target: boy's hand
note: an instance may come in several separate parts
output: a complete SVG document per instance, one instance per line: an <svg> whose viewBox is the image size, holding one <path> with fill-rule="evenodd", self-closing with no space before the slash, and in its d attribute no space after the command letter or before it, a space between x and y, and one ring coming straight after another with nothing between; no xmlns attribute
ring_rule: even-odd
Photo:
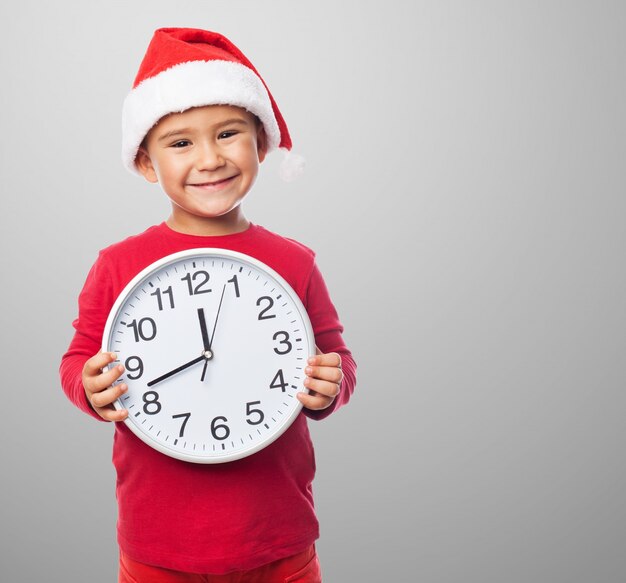
<svg viewBox="0 0 626 583"><path fill-rule="evenodd" d="M308 395L304 393L298 393L297 397L304 407L313 410L322 410L328 408L333 402L339 393L343 375L341 368L341 358L339 354L335 353L321 354L318 348L318 355L308 358L308 365L305 369L306 377L304 381L304 385L310 392Z"/></svg>
<svg viewBox="0 0 626 583"><path fill-rule="evenodd" d="M106 421L122 421L129 415L127 410L116 410L113 405L114 401L127 391L127 385L123 383L113 387L112 384L124 371L123 365L119 365L105 372L101 370L117 358L114 353L100 352L85 362L82 374L82 382L89 403L96 413Z"/></svg>

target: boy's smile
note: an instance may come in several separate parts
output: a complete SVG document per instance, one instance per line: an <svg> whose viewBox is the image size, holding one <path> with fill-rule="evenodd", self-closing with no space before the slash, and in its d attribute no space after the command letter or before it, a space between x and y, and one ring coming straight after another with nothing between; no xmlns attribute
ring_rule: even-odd
<svg viewBox="0 0 626 583"><path fill-rule="evenodd" d="M166 116L150 131L138 153L136 161L137 168L148 181L159 183L172 202L172 214L167 223L175 230L193 234L218 234L224 228L239 230L245 229L248 224L240 209L240 203L253 185L266 152L266 140L262 127L253 115L241 108L227 105L215 105L195 108Z"/></svg>

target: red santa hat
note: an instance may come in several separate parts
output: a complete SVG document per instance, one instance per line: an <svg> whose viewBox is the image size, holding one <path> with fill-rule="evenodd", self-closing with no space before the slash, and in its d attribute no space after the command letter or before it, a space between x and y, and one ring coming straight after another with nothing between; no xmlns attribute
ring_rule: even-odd
<svg viewBox="0 0 626 583"><path fill-rule="evenodd" d="M140 145L151 128L164 116L198 106L226 104L244 108L258 117L264 127L267 138L269 152L277 148L291 150L292 144L286 124L269 89L254 66L236 46L219 33L187 28L163 28L156 30L141 64L132 89L124 101L122 121L122 156L124 165L132 172L137 173L135 159ZM284 174L291 170L283 168L284 178L290 178ZM301 161L296 161L295 165L301 165Z"/></svg>

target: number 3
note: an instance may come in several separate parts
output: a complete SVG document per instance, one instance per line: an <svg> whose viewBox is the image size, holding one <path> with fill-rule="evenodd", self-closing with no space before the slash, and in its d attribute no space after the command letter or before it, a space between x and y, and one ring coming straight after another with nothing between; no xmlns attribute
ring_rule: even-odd
<svg viewBox="0 0 626 583"><path fill-rule="evenodd" d="M278 347L274 347L274 352L280 355L288 354L292 349L292 345L289 341L289 334L285 331L277 331L273 336L273 340L277 340L279 336L283 336L283 340L280 340L279 345L285 345L286 349L280 351Z"/></svg>

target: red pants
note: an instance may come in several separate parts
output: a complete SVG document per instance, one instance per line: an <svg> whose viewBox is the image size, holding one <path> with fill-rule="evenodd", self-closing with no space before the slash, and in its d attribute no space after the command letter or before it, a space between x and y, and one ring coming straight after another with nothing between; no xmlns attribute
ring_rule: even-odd
<svg viewBox="0 0 626 583"><path fill-rule="evenodd" d="M239 571L223 575L203 575L165 569L148 565L134 561L120 551L119 578L117 583L322 583L321 571L315 547L312 546L304 552L279 560L249 571Z"/></svg>

